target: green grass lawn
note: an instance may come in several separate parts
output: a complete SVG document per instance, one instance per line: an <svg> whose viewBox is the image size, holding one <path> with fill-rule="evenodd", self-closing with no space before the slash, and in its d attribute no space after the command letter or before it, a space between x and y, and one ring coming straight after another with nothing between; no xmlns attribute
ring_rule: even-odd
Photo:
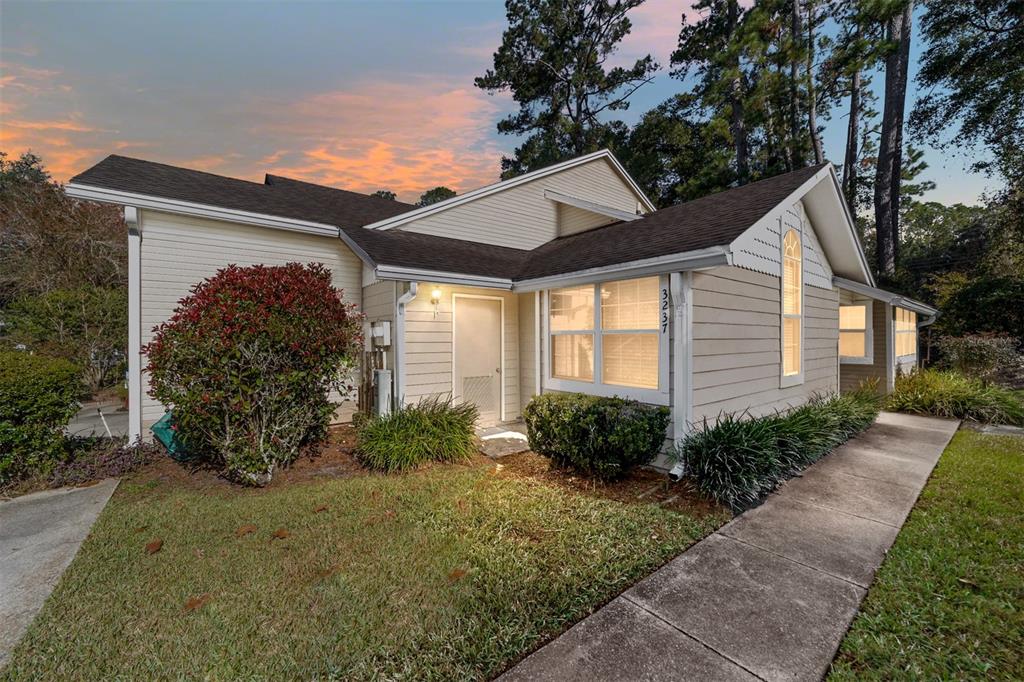
<svg viewBox="0 0 1024 682"><path fill-rule="evenodd" d="M859 615L842 644L829 679L1024 679L1024 438L960 431L945 451L921 497L880 570Z"/></svg>
<svg viewBox="0 0 1024 682"><path fill-rule="evenodd" d="M724 521L722 514L686 515L651 505L629 505L493 473L494 465L478 463L465 466L437 466L419 473L391 476L367 475L253 491L203 489L143 476L123 482L0 678L9 679L251 679L370 678L462 679L489 677L603 603ZM150 555L145 546L158 538L164 544ZM257 530L238 535L250 523Z"/></svg>

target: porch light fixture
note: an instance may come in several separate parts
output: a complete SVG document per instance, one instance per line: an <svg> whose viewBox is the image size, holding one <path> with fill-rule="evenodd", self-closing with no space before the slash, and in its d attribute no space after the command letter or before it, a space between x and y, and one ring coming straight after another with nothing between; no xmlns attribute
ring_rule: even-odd
<svg viewBox="0 0 1024 682"><path fill-rule="evenodd" d="M440 287L436 287L432 289L430 300L433 306L434 312L434 317L436 318L438 314L438 310L441 299L442 293Z"/></svg>

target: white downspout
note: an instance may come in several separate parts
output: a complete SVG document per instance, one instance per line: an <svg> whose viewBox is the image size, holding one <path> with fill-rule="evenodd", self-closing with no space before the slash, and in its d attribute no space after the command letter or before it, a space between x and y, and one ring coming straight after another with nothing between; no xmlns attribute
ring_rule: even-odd
<svg viewBox="0 0 1024 682"><path fill-rule="evenodd" d="M124 206L124 216L128 229L128 347L127 351L128 369L128 443L138 442L142 436L141 330L141 235L142 227L140 213L136 207Z"/></svg>
<svg viewBox="0 0 1024 682"><path fill-rule="evenodd" d="M405 347L405 316L407 304L416 298L418 290L418 282L412 281L408 290L397 299L396 312L395 337L393 341L395 348L395 366L394 399L396 409L400 409L404 403L405 373L406 368Z"/></svg>
<svg viewBox="0 0 1024 682"><path fill-rule="evenodd" d="M677 445L681 443L687 432L692 418L692 331L691 320L692 316L691 273L672 272L670 276L670 291L673 316L672 322L673 335L670 361L673 367L671 391L672 397L672 412L673 440ZM677 480L685 473L682 463L678 463L669 471L669 478Z"/></svg>

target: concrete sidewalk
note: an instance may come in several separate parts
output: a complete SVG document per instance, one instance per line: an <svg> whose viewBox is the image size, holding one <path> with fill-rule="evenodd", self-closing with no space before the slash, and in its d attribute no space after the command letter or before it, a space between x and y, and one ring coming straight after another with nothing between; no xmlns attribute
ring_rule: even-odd
<svg viewBox="0 0 1024 682"><path fill-rule="evenodd" d="M92 486L81 488L67 488L32 494L0 503L0 668L4 665L11 652L73 558L118 484L118 479L109 479Z"/></svg>
<svg viewBox="0 0 1024 682"><path fill-rule="evenodd" d="M944 449L959 425L954 421L883 412L876 424L784 485L762 505L741 515L532 655L499 679L504 681L535 680L818 680L824 675L876 572Z"/></svg>

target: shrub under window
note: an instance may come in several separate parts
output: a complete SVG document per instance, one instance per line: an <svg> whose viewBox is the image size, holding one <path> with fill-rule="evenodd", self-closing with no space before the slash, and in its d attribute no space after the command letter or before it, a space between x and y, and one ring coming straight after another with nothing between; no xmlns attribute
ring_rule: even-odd
<svg viewBox="0 0 1024 682"><path fill-rule="evenodd" d="M77 399L82 387L79 369L66 360L37 356L22 352L0 351L0 483L48 469L62 458L64 441L63 430L78 409Z"/></svg>
<svg viewBox="0 0 1024 682"><path fill-rule="evenodd" d="M154 341L143 350L149 357L150 395L174 409L175 424L192 454L206 457L223 466L234 478L257 485L268 482L276 466L293 461L302 445L322 439L336 406L328 399L331 391L347 392L346 378L358 355L361 342L359 316L352 305L342 301L342 292L331 285L330 271L322 265L293 263L283 266L228 267L195 287L190 295L181 301L172 318L157 328Z"/></svg>
<svg viewBox="0 0 1024 682"><path fill-rule="evenodd" d="M477 408L471 403L455 405L450 397L446 399L428 398L415 405L405 406L386 415L365 419L358 425L357 450L359 459L370 468L390 472L414 468L427 461L455 462L468 459L476 450L474 426L478 416Z"/></svg>
<svg viewBox="0 0 1024 682"><path fill-rule="evenodd" d="M530 446L534 451L550 458L558 466L570 467L582 473L608 480L620 477L631 468L651 462L664 444L670 414L668 408L646 405L632 400L598 397L577 393L546 394L535 397L524 409L524 417L527 427Z"/></svg>

